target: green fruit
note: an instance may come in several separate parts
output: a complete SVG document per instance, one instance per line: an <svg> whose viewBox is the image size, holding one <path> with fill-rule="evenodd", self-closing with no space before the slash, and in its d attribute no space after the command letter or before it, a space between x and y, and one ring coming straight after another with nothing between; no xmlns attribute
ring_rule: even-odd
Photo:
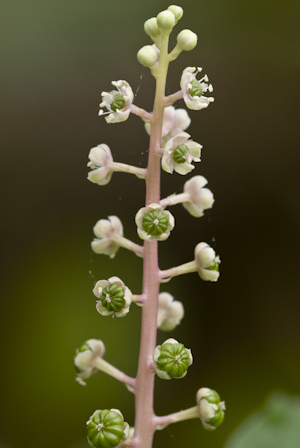
<svg viewBox="0 0 300 448"><path fill-rule="evenodd" d="M120 442L123 436L124 429L123 420L120 414L114 411L108 410L106 409L101 411L96 411L87 423L88 439L91 445L96 448L112 448L117 446Z"/></svg>

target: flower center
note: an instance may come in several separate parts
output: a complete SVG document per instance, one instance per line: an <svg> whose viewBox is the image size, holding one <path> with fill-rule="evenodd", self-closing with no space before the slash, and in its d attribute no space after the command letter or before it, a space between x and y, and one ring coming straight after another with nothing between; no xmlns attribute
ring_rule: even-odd
<svg viewBox="0 0 300 448"><path fill-rule="evenodd" d="M124 108L125 106L125 101L123 95L119 93L118 93L114 95L113 100L110 106L112 111L117 112L115 111L120 110Z"/></svg>
<svg viewBox="0 0 300 448"><path fill-rule="evenodd" d="M107 286L103 289L102 294L100 298L103 307L104 307L109 311L118 312L125 306L124 292L123 288L119 285L115 284L112 284Z"/></svg>
<svg viewBox="0 0 300 448"><path fill-rule="evenodd" d="M187 351L183 345L179 343L175 344L168 343L162 345L160 352L161 353L158 359L157 364L160 369L168 373L171 378L183 376L189 365L189 356Z"/></svg>
<svg viewBox="0 0 300 448"><path fill-rule="evenodd" d="M188 154L189 154L189 149L186 145L182 144L184 145L180 145L174 150L173 155L173 159L176 163L180 164L186 162Z"/></svg>
<svg viewBox="0 0 300 448"><path fill-rule="evenodd" d="M211 270L219 271L219 264L214 261L212 264L212 265L209 266L204 269Z"/></svg>
<svg viewBox="0 0 300 448"><path fill-rule="evenodd" d="M191 83L191 88L189 89L189 93L192 97L196 96L201 97L203 95L203 91L201 87L201 83L198 80L194 79Z"/></svg>
<svg viewBox="0 0 300 448"><path fill-rule="evenodd" d="M161 235L167 230L169 221L168 217L163 211L159 210L152 210L154 211L150 211L144 215L143 219L142 226L146 232L152 235Z"/></svg>

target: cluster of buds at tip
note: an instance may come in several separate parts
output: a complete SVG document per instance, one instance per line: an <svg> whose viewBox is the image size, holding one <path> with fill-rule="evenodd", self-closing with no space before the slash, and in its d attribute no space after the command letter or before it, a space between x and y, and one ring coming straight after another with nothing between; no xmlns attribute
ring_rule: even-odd
<svg viewBox="0 0 300 448"><path fill-rule="evenodd" d="M76 354L74 359L74 363L77 373L76 381L82 385L86 385L84 380L87 379L93 375L98 372L99 368L95 366L97 366L99 360L101 360L105 353L105 347L104 343L100 340L93 339L89 339L80 346L80 348L76 350Z"/></svg>
<svg viewBox="0 0 300 448"><path fill-rule="evenodd" d="M120 278L116 277L112 277L107 280L101 280L97 282L93 290L94 295L100 300L97 302L96 307L97 311L103 316L109 316L124 317L129 311L132 299L132 294L128 287L126 286Z"/></svg>
<svg viewBox="0 0 300 448"><path fill-rule="evenodd" d="M185 348L183 344L172 338L168 338L162 345L158 345L154 351L153 356L153 360L155 371L158 376L163 379L169 380L173 378L179 379L186 376L188 367L192 364L193 360L192 354L190 349Z"/></svg>
<svg viewBox="0 0 300 448"><path fill-rule="evenodd" d="M123 80L113 81L112 85L116 87L119 90L114 90L110 92L102 92L102 101L100 105L100 108L106 107L108 116L104 117L107 123L116 123L124 121L128 119L130 112L132 103L134 96L133 92L130 86L127 82ZM101 108L98 115L103 115L104 113Z"/></svg>
<svg viewBox="0 0 300 448"><path fill-rule="evenodd" d="M128 439L130 429L128 423L124 421L122 413L117 409L96 410L86 423L87 427L87 438L90 445L95 448L113 448L119 446L119 444Z"/></svg>
<svg viewBox="0 0 300 448"><path fill-rule="evenodd" d="M183 93L183 98L186 104L189 109L199 110L205 108L207 108L210 103L214 101L214 97L208 97L204 96L204 93L213 91L213 88L211 84L207 84L208 80L207 74L199 80L196 79L197 74L202 71L201 67L196 68L194 67L187 67L182 74L180 85Z"/></svg>
<svg viewBox="0 0 300 448"><path fill-rule="evenodd" d="M224 419L225 404L223 400L222 402L219 395L216 391L208 388L202 388L197 391L196 399L198 410L199 416L203 425L205 429L210 431L214 430L221 425Z"/></svg>
<svg viewBox="0 0 300 448"><path fill-rule="evenodd" d="M170 294L166 292L161 292L158 297L158 309L157 326L160 330L167 331L172 331L176 326L180 324L180 322L184 316L184 309L183 305L180 301L174 300L174 297Z"/></svg>
<svg viewBox="0 0 300 448"><path fill-rule="evenodd" d="M172 29L180 19L183 15L183 10L180 6L172 5L168 7L168 9L161 12L156 16L158 17L153 17L147 20L144 25L144 30L147 35L151 38L158 48L159 48L161 44L162 36L163 32L171 32Z"/></svg>
<svg viewBox="0 0 300 448"><path fill-rule="evenodd" d="M157 240L162 241L166 240L169 236L171 231L175 225L175 220L173 216L170 212L163 209L159 204L153 203L146 207L141 208L136 215L135 219L137 227L137 231L140 238L144 240L150 241Z"/></svg>

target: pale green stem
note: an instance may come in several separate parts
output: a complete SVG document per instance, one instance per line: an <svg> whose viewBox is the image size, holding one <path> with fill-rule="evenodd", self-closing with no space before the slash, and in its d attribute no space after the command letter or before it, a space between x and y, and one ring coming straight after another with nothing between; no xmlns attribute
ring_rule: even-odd
<svg viewBox="0 0 300 448"><path fill-rule="evenodd" d="M191 408L164 416L159 417L157 416L154 417L154 426L155 424L157 430L163 429L168 425L172 423L176 423L182 421L195 418L199 418L199 414L198 407L196 406Z"/></svg>
<svg viewBox="0 0 300 448"><path fill-rule="evenodd" d="M131 106L131 113L132 113L140 117L145 121L148 122L152 122L153 117L152 114L153 113L150 113L141 108L138 107L133 104Z"/></svg>
<svg viewBox="0 0 300 448"><path fill-rule="evenodd" d="M162 282L164 282L166 278L168 280L167 281L173 277L180 275L186 274L188 273L197 272L199 268L197 263L194 259L194 261L189 262L176 267L171 268L166 270L160 270L159 275Z"/></svg>
<svg viewBox="0 0 300 448"><path fill-rule="evenodd" d="M115 242L118 243L119 246L135 252L137 256L143 257L144 250L143 246L141 246L122 236L115 234L110 238Z"/></svg>
<svg viewBox="0 0 300 448"><path fill-rule="evenodd" d="M152 356L156 346L157 318L158 299L160 279L159 279L158 256L158 247L157 240L149 242L145 240L144 247L143 288L143 294L146 299L142 311L142 326L138 370L136 379L135 424L135 433L133 441L134 446L141 448L151 448L155 429L153 422L154 413L153 408L154 382L154 375L151 371ZM156 153L160 150L161 146L162 125L164 108L163 100L165 95L165 91L166 79L169 61L168 58L168 48L169 32L164 32L162 36L162 42L160 48L160 56L157 74L155 74L157 80L155 98L153 110L153 118L151 124L151 131L146 184L146 206L152 203L159 203L160 199L160 159Z"/></svg>
<svg viewBox="0 0 300 448"><path fill-rule="evenodd" d="M181 194L170 196L161 200L159 204L163 207L174 205L185 202L189 202L190 200L190 194L188 193L181 193Z"/></svg>
<svg viewBox="0 0 300 448"><path fill-rule="evenodd" d="M176 59L182 51L183 51L181 47L177 44L168 56L170 62Z"/></svg>
<svg viewBox="0 0 300 448"><path fill-rule="evenodd" d="M147 169L140 168L133 166L121 163L115 162L110 162L107 167L111 168L114 172L124 172L136 175L137 177L145 179L147 175Z"/></svg>
<svg viewBox="0 0 300 448"><path fill-rule="evenodd" d="M175 93L166 97L165 96L164 103L166 107L172 105L174 102L179 100L183 98L183 92L184 91L180 90Z"/></svg>
<svg viewBox="0 0 300 448"><path fill-rule="evenodd" d="M113 377L121 382L126 384L134 388L135 386L135 382L136 382L135 378L130 377L118 369L113 366L102 358L99 358L95 361L94 366L101 371Z"/></svg>

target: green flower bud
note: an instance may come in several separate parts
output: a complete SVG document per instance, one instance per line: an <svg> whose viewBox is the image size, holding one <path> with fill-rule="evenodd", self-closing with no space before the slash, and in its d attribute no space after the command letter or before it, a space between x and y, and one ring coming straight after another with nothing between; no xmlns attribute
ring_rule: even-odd
<svg viewBox="0 0 300 448"><path fill-rule="evenodd" d="M189 51L194 49L197 44L197 42L198 38L196 34L191 31L192 30L185 29L180 32L177 37L177 43L180 48L185 51Z"/></svg>
<svg viewBox="0 0 300 448"><path fill-rule="evenodd" d="M183 15L183 9L181 7L174 5L172 5L168 7L168 10L172 11L175 17L176 23L180 20Z"/></svg>
<svg viewBox="0 0 300 448"><path fill-rule="evenodd" d="M149 45L143 47L138 51L137 56L138 61L144 66L147 67L151 67L157 62L159 57L157 52L153 46Z"/></svg>
<svg viewBox="0 0 300 448"><path fill-rule="evenodd" d="M108 311L119 312L124 307L125 303L124 294L124 290L120 285L116 284L112 284L105 287L102 292L100 299L102 302L102 306L106 308Z"/></svg>
<svg viewBox="0 0 300 448"><path fill-rule="evenodd" d="M112 409L110 410L107 409L103 410L97 410L90 418L87 423L88 440L89 444L95 448L112 448L117 446L125 436L124 432L126 425L129 426L124 421L122 414L117 410Z"/></svg>
<svg viewBox="0 0 300 448"><path fill-rule="evenodd" d="M182 145L177 146L173 153L173 158L175 162L180 164L186 162L187 158L186 156L189 154L189 149L186 145L182 144Z"/></svg>
<svg viewBox="0 0 300 448"><path fill-rule="evenodd" d="M119 93L118 93L114 95L113 100L110 106L113 111L115 112L118 110L122 110L125 106L126 103L125 102L123 95Z"/></svg>
<svg viewBox="0 0 300 448"><path fill-rule="evenodd" d="M167 10L160 12L157 16L157 23L160 28L166 30L170 30L174 27L176 22L174 13L172 11Z"/></svg>
<svg viewBox="0 0 300 448"><path fill-rule="evenodd" d="M221 401L219 394L215 391L208 388L202 388L197 391L196 399L198 408L199 416L205 429L210 431L214 430L221 425L224 419L225 403Z"/></svg>
<svg viewBox="0 0 300 448"><path fill-rule="evenodd" d="M158 26L156 17L153 17L146 21L144 25L144 29L145 33L153 39L153 40L161 35L161 30Z"/></svg>
<svg viewBox="0 0 300 448"><path fill-rule="evenodd" d="M143 218L142 225L142 226L147 233L153 235L160 235L164 233L167 229L169 220L167 215L161 210L152 210L145 214Z"/></svg>
<svg viewBox="0 0 300 448"><path fill-rule="evenodd" d="M189 89L189 93L192 97L196 96L201 97L203 94L204 93L201 87L201 83L196 79L193 79L191 83L191 88Z"/></svg>
<svg viewBox="0 0 300 448"><path fill-rule="evenodd" d="M163 343L162 346L157 346L154 352L153 357L156 372L159 377L163 379L179 378L183 378L187 374L187 370L190 364L191 365L193 360L192 358L191 351L183 346L183 344L179 343L174 339L170 338Z"/></svg>

